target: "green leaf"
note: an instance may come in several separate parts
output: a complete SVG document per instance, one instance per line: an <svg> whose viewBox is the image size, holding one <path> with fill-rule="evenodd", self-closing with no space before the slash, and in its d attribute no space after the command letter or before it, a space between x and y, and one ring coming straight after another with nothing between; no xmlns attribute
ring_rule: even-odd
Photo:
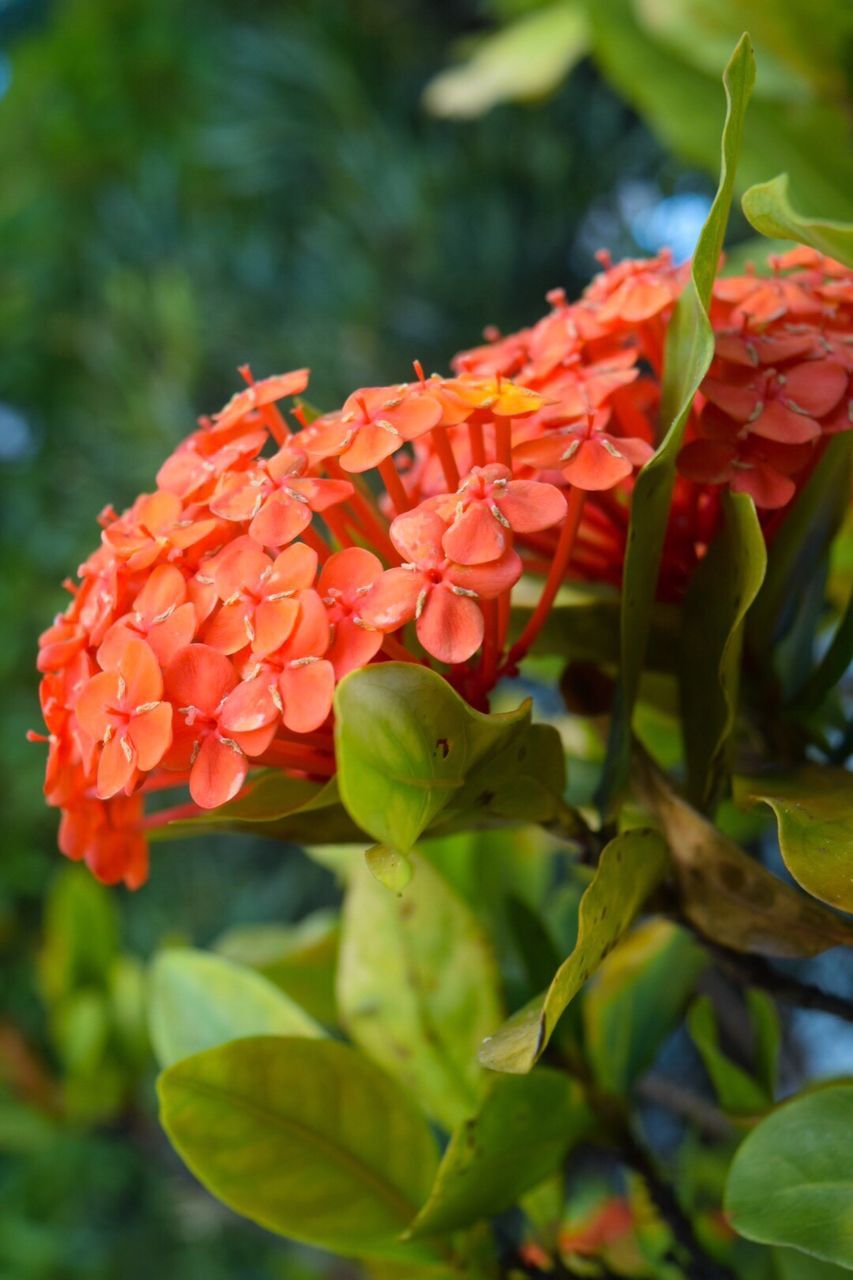
<svg viewBox="0 0 853 1280"><path fill-rule="evenodd" d="M80 986L104 986L118 950L118 922L114 901L108 890L83 867L64 867L52 883L45 908L44 941L39 957L39 975L43 993L49 1003L56 1003Z"/></svg>
<svg viewBox="0 0 853 1280"><path fill-rule="evenodd" d="M480 1041L501 1016L498 972L488 937L471 911L427 860L416 854L410 856L415 876L399 897L391 893L361 864L351 877L344 906L338 979L338 1001L342 1022L358 1045L392 1075L404 1083L428 1113L450 1129L477 1110L485 1079L475 1057Z"/></svg>
<svg viewBox="0 0 853 1280"><path fill-rule="evenodd" d="M750 1116L764 1113L773 1102L765 1087L729 1058L719 1047L716 1022L713 1005L707 997L701 996L692 1004L687 1021L688 1031L700 1055L720 1103L724 1110L733 1114Z"/></svg>
<svg viewBox="0 0 853 1280"><path fill-rule="evenodd" d="M502 101L535 99L552 92L586 51L588 42L584 5L579 1L570 4L562 0L526 14L503 29L482 39L465 64L442 71L428 84L424 97L425 105L434 115L467 118L479 116Z"/></svg>
<svg viewBox="0 0 853 1280"><path fill-rule="evenodd" d="M624 1093L652 1064L662 1044L678 1022L707 958L686 930L660 918L643 922L606 958L585 992L583 1001L584 1043L588 1061L600 1087L611 1093Z"/></svg>
<svg viewBox="0 0 853 1280"><path fill-rule="evenodd" d="M620 601L616 594L611 598L594 598L578 595L577 599L557 603L551 610L531 649L531 654L556 654L565 660L617 666L620 658ZM655 603L652 611L647 666L653 670L670 671L674 669L681 619L680 610L674 605ZM510 638L518 638L533 608L516 606L512 609Z"/></svg>
<svg viewBox="0 0 853 1280"><path fill-rule="evenodd" d="M853 593L852 591L830 642L820 661L797 691L787 708L787 713L796 717L801 717L819 709L839 684L853 660Z"/></svg>
<svg viewBox="0 0 853 1280"><path fill-rule="evenodd" d="M828 38L833 61L820 54L811 63L831 72L821 94L812 93L803 101L803 81L788 64L785 97L757 97L751 104L736 183L740 191L777 173L788 171L795 192L807 193L810 205L836 217L848 218L853 170L847 120L838 105L846 93L844 55L849 31L836 0L821 0L819 16L807 0L796 0L803 8L794 43L801 54L812 32L819 32L823 40L834 27L838 34ZM596 0L588 6L594 56L601 70L670 150L689 162L713 174L719 154L719 103L717 71L726 57L721 48L716 54L713 74L704 74L698 65L710 45L709 32L686 19L686 39L692 41L692 58L659 39L644 20L653 0ZM730 5L727 23L722 23L719 3L707 6L714 37L722 30L732 43L741 31L749 31L758 51L759 81L764 81L767 26L779 32L781 5L755 0L745 9L743 4ZM671 0L684 14L685 6L680 0ZM785 13L792 11L792 0L785 0ZM760 27L754 20L758 14L764 19Z"/></svg>
<svg viewBox="0 0 853 1280"><path fill-rule="evenodd" d="M562 1073L540 1067L526 1077L494 1077L478 1114L455 1130L445 1151L429 1198L407 1233L412 1239L449 1232L505 1211L561 1164L568 1150L588 1132L594 1120L578 1084Z"/></svg>
<svg viewBox="0 0 853 1280"><path fill-rule="evenodd" d="M391 892L399 894L411 880L413 872L412 864L407 855L399 853L383 845L376 845L365 851L365 863L375 879Z"/></svg>
<svg viewBox="0 0 853 1280"><path fill-rule="evenodd" d="M768 1116L745 1140L732 1162L726 1189L726 1211L735 1229L742 1235L759 1243L791 1246L823 1260L853 1269L853 1090L853 1086L846 1084L827 1087L794 1098Z"/></svg>
<svg viewBox="0 0 853 1280"><path fill-rule="evenodd" d="M318 1024L268 980L257 973L215 954L189 948L176 948L163 951L152 962L149 978L149 1028L156 1056L161 1066L167 1066L193 1054L238 1038L268 1034L287 1036L320 1036L324 1034Z"/></svg>
<svg viewBox="0 0 853 1280"><path fill-rule="evenodd" d="M710 939L732 950L781 957L814 956L836 945L853 945L853 925L791 888L750 857L676 794L665 777L645 758L637 756L634 778L638 793L660 821L676 869L683 911L695 928Z"/></svg>
<svg viewBox="0 0 853 1280"><path fill-rule="evenodd" d="M214 947L217 952L239 964L256 969L283 991L310 1015L322 1023L332 1024L336 1021L335 982L338 955L339 927L337 916L330 911L317 911L294 925L258 924L235 926L221 936Z"/></svg>
<svg viewBox="0 0 853 1280"><path fill-rule="evenodd" d="M289 777L280 770L267 770L250 780L246 793L235 801L196 817L174 821L151 832L154 838L161 839L226 832L244 832L296 843L364 843L363 834L355 825L340 801L336 780L320 783Z"/></svg>
<svg viewBox="0 0 853 1280"><path fill-rule="evenodd" d="M694 572L685 598L680 660L680 691L689 798L697 807L706 808L719 795L726 772L728 749L736 718L744 619L761 586L767 565L764 535L751 498L744 494L727 493L724 498L724 521L714 541Z"/></svg>
<svg viewBox="0 0 853 1280"><path fill-rule="evenodd" d="M546 1047L560 1016L583 985L628 928L650 893L665 873L667 862L664 844L655 832L638 828L620 834L605 847L594 878L581 900L577 941L571 953L557 971L545 994L517 1013L482 1044L479 1060L490 1069L517 1074L529 1072Z"/></svg>
<svg viewBox="0 0 853 1280"><path fill-rule="evenodd" d="M735 169L740 148L746 110L754 79L754 55L747 35L742 36L723 75L727 106L721 146L721 169L719 187L697 244L689 277L667 330L661 414L666 433L656 452L637 477L633 495L622 592L620 677L611 733L605 789L611 796L622 788L627 777L630 754L630 726L649 640L654 599L676 470L676 461L694 398L710 364L715 342L707 314L732 199Z"/></svg>
<svg viewBox="0 0 853 1280"><path fill-rule="evenodd" d="M853 224L803 216L794 209L789 199L787 174L781 174L770 181L752 186L743 194L742 205L745 216L754 228L767 237L786 238L811 247L853 268Z"/></svg>
<svg viewBox="0 0 853 1280"><path fill-rule="evenodd" d="M235 1211L280 1234L346 1255L417 1259L417 1246L400 1244L396 1238L407 1227L428 1194L438 1162L435 1143L424 1119L396 1083L352 1048L333 1041L283 1037L259 1037L235 1041L175 1063L158 1080L162 1124L179 1155L205 1187Z"/></svg>
<svg viewBox="0 0 853 1280"><path fill-rule="evenodd" d="M766 576L760 592L746 619L746 645L760 668L796 620L801 600L815 574L815 568L824 558L848 507L853 459L853 432L844 432L833 437L775 534L769 550Z"/></svg>
<svg viewBox="0 0 853 1280"><path fill-rule="evenodd" d="M853 776L846 770L809 766L793 775L735 779L735 799L740 803L764 802L773 809L777 822L781 854L790 873L805 890L822 901L848 912L853 912Z"/></svg>
<svg viewBox="0 0 853 1280"><path fill-rule="evenodd" d="M497 821L551 821L567 808L562 802L563 764L558 735L547 726L531 726L529 702L512 712L487 716L471 709L439 674L414 664L386 663L353 672L342 681L335 693L335 738L341 799L356 823L378 842L406 853L429 826Z"/></svg>

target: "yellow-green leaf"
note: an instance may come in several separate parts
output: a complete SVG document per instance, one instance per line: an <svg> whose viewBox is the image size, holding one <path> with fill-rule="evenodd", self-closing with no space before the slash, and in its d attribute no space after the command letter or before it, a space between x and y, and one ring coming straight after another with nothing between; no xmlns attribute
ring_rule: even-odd
<svg viewBox="0 0 853 1280"><path fill-rule="evenodd" d="M363 863L350 876L343 914L337 998L342 1022L359 1047L406 1086L431 1116L450 1128L478 1109L485 1078L476 1058L479 1042L501 1017L498 971L488 936L473 913L425 858L412 854L413 880L397 895L378 882Z"/></svg>
<svg viewBox="0 0 853 1280"><path fill-rule="evenodd" d="M321 1036L324 1031L304 1011L262 975L213 953L187 948L163 950L154 960L150 969L148 1009L150 1033L156 1056L162 1067L198 1052L238 1038L263 1034Z"/></svg>
<svg viewBox="0 0 853 1280"><path fill-rule="evenodd" d="M427 1245L401 1244L396 1237L407 1227L430 1190L437 1165L436 1145L425 1120L398 1085L354 1049L334 1041L283 1037L259 1037L234 1041L178 1062L163 1072L158 1081L161 1121L175 1149L200 1182L229 1207L274 1232L347 1255L406 1259L430 1256Z"/></svg>
<svg viewBox="0 0 853 1280"><path fill-rule="evenodd" d="M652 890L664 875L668 864L665 847L660 837L653 831L637 828L619 835L605 847L594 878L581 899L577 941L570 955L559 968L546 992L516 1014L481 1045L480 1061L490 1069L518 1074L530 1071L547 1045L559 1018L576 994L629 927Z"/></svg>
<svg viewBox="0 0 853 1280"><path fill-rule="evenodd" d="M735 797L738 802L764 802L772 808L777 820L780 849L787 868L805 890L822 901L848 912L853 912L853 776L846 770L809 766L793 775L735 779Z"/></svg>
<svg viewBox="0 0 853 1280"><path fill-rule="evenodd" d="M466 118L479 116L502 101L537 98L551 92L586 52L588 43L584 3L559 0L523 16L503 29L482 39L466 62L442 71L428 84L424 97L425 105L434 115Z"/></svg>
<svg viewBox="0 0 853 1280"><path fill-rule="evenodd" d="M787 174L781 174L770 181L752 186L745 193L742 200L743 211L752 226L764 236L789 239L809 246L849 267L853 267L853 223L828 220L804 216L795 210L789 199Z"/></svg>

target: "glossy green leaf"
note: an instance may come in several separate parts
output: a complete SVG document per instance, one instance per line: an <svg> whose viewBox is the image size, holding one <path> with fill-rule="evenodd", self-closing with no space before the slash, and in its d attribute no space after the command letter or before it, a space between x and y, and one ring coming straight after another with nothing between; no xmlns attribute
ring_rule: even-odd
<svg viewBox="0 0 853 1280"><path fill-rule="evenodd" d="M729 1058L720 1048L713 1005L707 997L701 996L691 1006L687 1021L688 1031L700 1055L721 1106L724 1110L733 1114L750 1116L764 1113L772 1103L773 1099L762 1084Z"/></svg>
<svg viewBox="0 0 853 1280"><path fill-rule="evenodd" d="M721 146L721 169L719 187L696 247L690 274L667 330L661 412L665 435L654 456L639 473L633 493L622 593L620 680L612 725L605 789L611 796L622 788L627 777L630 753L630 727L649 640L653 606L669 509L676 473L676 460L693 400L713 357L714 339L707 313L733 194L735 169L740 148L746 110L754 79L754 57L748 36L742 36L723 75L727 106Z"/></svg>
<svg viewBox="0 0 853 1280"><path fill-rule="evenodd" d="M624 1093L651 1066L662 1044L679 1021L699 975L707 961L705 955L686 930L660 918L643 922L607 956L586 990L583 1000L584 1045L589 1063L599 1086L611 1093Z"/></svg>
<svg viewBox="0 0 853 1280"><path fill-rule="evenodd" d="M437 1164L435 1143L423 1117L398 1085L352 1048L333 1041L283 1037L259 1037L231 1042L178 1062L163 1073L158 1080L162 1124L179 1155L205 1187L235 1211L280 1234L347 1255L417 1259L419 1246L402 1244L397 1240L429 1193Z"/></svg>
<svg viewBox="0 0 853 1280"><path fill-rule="evenodd" d="M761 1243L790 1246L830 1262L853 1268L853 1084L826 1087L794 1098L763 1120L741 1145L731 1166L726 1189L726 1210L732 1224L741 1235Z"/></svg>
<svg viewBox="0 0 853 1280"><path fill-rule="evenodd" d="M667 867L665 847L656 832L637 828L617 836L603 851L595 876L581 899L577 941L570 955L559 968L546 992L515 1015L482 1044L479 1060L490 1069L518 1074L530 1071L548 1044L558 1019L577 993L630 926L649 894L664 875Z"/></svg>
<svg viewBox="0 0 853 1280"><path fill-rule="evenodd" d="M777 821L780 849L787 868L802 887L822 901L848 912L853 912L853 776L846 770L809 766L790 776L770 776L755 778L739 778L735 780L735 797L738 803L763 801L773 809Z"/></svg>
<svg viewBox="0 0 853 1280"><path fill-rule="evenodd" d="M735 723L739 686L744 619L761 586L766 569L765 539L752 500L748 495L727 493L723 499L724 520L718 533L693 575L685 598L679 669L683 736L688 775L688 797L700 809L709 806L719 793L726 773L729 742Z"/></svg>
<svg viewBox="0 0 853 1280"><path fill-rule="evenodd" d="M531 726L529 702L507 714L484 715L471 709L439 674L414 664L383 663L352 672L337 688L335 698L335 738L341 799L356 823L376 841L406 853L429 826L496 821L551 821L565 809L562 799L563 765L558 736L546 726Z"/></svg>
<svg viewBox="0 0 853 1280"><path fill-rule="evenodd" d="M733 950L782 957L813 956L837 945L853 945L853 925L800 893L770 873L680 798L663 775L644 759L637 756L634 774L636 789L660 821L676 870L682 904L687 919L706 937Z"/></svg>
<svg viewBox="0 0 853 1280"><path fill-rule="evenodd" d="M540 1068L525 1077L494 1077L478 1113L455 1130L442 1159L430 1196L407 1234L415 1238L443 1234L507 1210L560 1165L568 1150L590 1130L594 1119L578 1084L563 1073Z"/></svg>
<svg viewBox="0 0 853 1280"><path fill-rule="evenodd" d="M519 18L503 29L482 39L464 64L444 70L430 82L424 96L425 105L435 115L466 118L478 116L502 101L535 99L552 91L587 51L588 41L584 4L580 1L557 0Z"/></svg>
<svg viewBox="0 0 853 1280"><path fill-rule="evenodd" d="M234 926L218 939L215 948L218 953L240 964L255 969L281 989L311 1016L323 1023L333 1024L336 1018L335 987L339 938L339 924L337 916L329 911L317 911L294 925L258 924Z"/></svg>
<svg viewBox="0 0 853 1280"><path fill-rule="evenodd" d="M167 1066L193 1054L239 1038L261 1035L304 1036L322 1036L324 1031L303 1010L260 974L213 953L187 948L175 948L160 952L152 962L149 978L149 1028L156 1056L161 1066Z"/></svg>
<svg viewBox="0 0 853 1280"><path fill-rule="evenodd" d="M501 1017L498 972L487 934L471 911L427 860L413 853L414 877L398 897L377 881L363 864L351 875L344 907L338 975L338 1001L342 1021L355 1042L388 1072L404 1083L429 1114L450 1128L477 1110L485 1079L476 1058L479 1042Z"/></svg>
<svg viewBox="0 0 853 1280"><path fill-rule="evenodd" d="M743 194L742 203L744 214L755 229L765 236L791 239L811 247L853 268L853 224L816 218L804 217L795 210L789 198L787 174L781 174L770 181L752 186Z"/></svg>

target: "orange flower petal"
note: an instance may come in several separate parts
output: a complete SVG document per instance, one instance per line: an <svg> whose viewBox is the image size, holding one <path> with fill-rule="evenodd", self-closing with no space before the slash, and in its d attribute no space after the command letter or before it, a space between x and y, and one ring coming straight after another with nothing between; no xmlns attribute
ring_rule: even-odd
<svg viewBox="0 0 853 1280"><path fill-rule="evenodd" d="M331 710L335 684L334 668L329 661L322 659L304 665L286 667L281 676L279 686L284 706L283 718L285 726L293 732L306 733L316 730L325 722Z"/></svg>
<svg viewBox="0 0 853 1280"><path fill-rule="evenodd" d="M216 734L210 734L203 742L190 772L189 785L190 794L195 804L204 809L217 808L235 797L242 786L248 770L248 763L246 757L236 744L222 739Z"/></svg>

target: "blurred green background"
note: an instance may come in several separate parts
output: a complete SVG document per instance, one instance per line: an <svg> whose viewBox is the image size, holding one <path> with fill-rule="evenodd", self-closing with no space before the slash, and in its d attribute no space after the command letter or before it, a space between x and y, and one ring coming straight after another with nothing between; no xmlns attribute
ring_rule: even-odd
<svg viewBox="0 0 853 1280"><path fill-rule="evenodd" d="M59 865L54 818L41 801L42 750L23 739L38 718L33 656L37 634L65 602L59 583L97 541L96 513L109 501L120 508L151 484L160 460L202 412L215 410L237 385L235 366L248 359L259 376L305 363L313 368L311 401L331 407L356 386L405 378L413 356L438 369L493 321L506 330L534 319L554 284L577 291L594 269L594 249L647 253L668 242L686 257L708 207L722 107L719 72L746 19L740 5L601 2L592 21L583 5L431 0L250 0L230 5L221 0L6 0L0 4L0 433L4 717L0 745L4 793L0 899L0 1274L6 1280L255 1279L350 1273L255 1231L219 1207L185 1176L159 1135L152 1111L152 1072L139 1016L141 963L166 938L207 944L229 926L252 921L294 921L335 901L333 878L297 851L241 839L158 850L151 885L137 895L105 891ZM833 51L801 40L803 6L790 0L762 36L770 60L748 178L767 177L805 157L843 191L843 154L834 131L846 129L847 6L823 0ZM475 63L461 112L428 86L453 52ZM543 19L574 35L561 60L542 58L555 38L516 28ZM684 110L710 142L684 144ZM782 141L767 158L762 108ZM476 98L485 50L489 92ZM749 235L736 217L733 237Z"/></svg>

